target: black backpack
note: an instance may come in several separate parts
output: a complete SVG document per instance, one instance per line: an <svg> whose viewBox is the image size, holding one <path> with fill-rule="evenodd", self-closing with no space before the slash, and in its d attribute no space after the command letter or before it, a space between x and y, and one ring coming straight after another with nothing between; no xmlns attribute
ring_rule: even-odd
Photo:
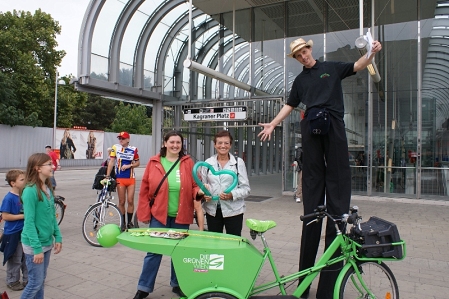
<svg viewBox="0 0 449 299"><path fill-rule="evenodd" d="M105 178L108 166L107 167L107 162L106 165L100 167L96 175L95 176L94 182L92 186L92 189L101 190L103 189L103 185L99 182ZM116 179L115 170L115 165L112 170L110 176L115 180L113 181L112 181L108 188L108 191L115 192L116 186L115 177Z"/></svg>

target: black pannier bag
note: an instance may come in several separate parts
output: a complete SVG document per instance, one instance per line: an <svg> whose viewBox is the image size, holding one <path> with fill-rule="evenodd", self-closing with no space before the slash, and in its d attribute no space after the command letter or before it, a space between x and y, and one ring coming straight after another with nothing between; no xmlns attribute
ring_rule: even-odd
<svg viewBox="0 0 449 299"><path fill-rule="evenodd" d="M360 224L361 231L357 226L351 228L352 237L361 245L361 252L364 257L373 258L381 257L401 259L403 255L402 246L394 246L390 244L401 241L398 230L395 224L377 217L372 216L368 221Z"/></svg>
<svg viewBox="0 0 449 299"><path fill-rule="evenodd" d="M105 178L107 170L107 166L101 166L96 175L95 176L94 182L92 186L92 189L101 190L103 189L103 185L99 182ZM114 179L114 181L111 181L110 185L108 187L108 191L113 192L117 191L116 190L115 171L115 167L113 167L110 177Z"/></svg>

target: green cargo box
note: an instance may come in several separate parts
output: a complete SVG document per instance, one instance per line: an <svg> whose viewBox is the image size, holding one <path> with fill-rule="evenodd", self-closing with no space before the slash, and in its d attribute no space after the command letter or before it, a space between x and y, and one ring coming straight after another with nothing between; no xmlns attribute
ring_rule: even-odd
<svg viewBox="0 0 449 299"><path fill-rule="evenodd" d="M175 269L180 287L189 298L195 298L203 293L212 292L223 292L242 299L247 297L255 281L257 273L262 266L263 255L245 238L224 234L193 230L155 229L132 229L119 235L118 241L125 246L138 250L171 256ZM180 239L171 239L160 237L152 237L148 235L140 236L132 236L131 233L166 232L170 230L180 233L188 233L187 237Z"/></svg>

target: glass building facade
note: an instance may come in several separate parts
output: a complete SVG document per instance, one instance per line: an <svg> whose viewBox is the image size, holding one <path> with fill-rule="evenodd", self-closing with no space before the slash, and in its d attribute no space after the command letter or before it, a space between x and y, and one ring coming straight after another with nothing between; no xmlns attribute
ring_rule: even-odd
<svg viewBox="0 0 449 299"><path fill-rule="evenodd" d="M258 122L271 121L287 97L294 79L303 69L296 60L287 57L290 42L300 37L314 40L313 55L318 60L355 61L361 56L354 45L356 38L370 30L374 38L381 42L384 49L374 58L382 81L374 83L366 70L344 80L345 122L349 148L348 157L352 172L352 190L356 194L448 200L449 182L449 1L423 0L293 0L289 1L267 0L229 1L207 0L193 0L193 8L189 2L179 0L129 1L92 1L86 13L80 36L78 89L101 94L128 101L153 105L153 128L175 127L193 134L190 151L194 152L203 145L202 153L209 153L210 137L216 128L225 127L233 130L238 143L234 152L245 153L249 170L252 175L279 172L283 174L283 191L290 191L293 184L292 163L295 150L301 143L300 121L301 111L307 107L300 107L277 129L271 142L263 144L257 141ZM182 121L182 112L186 107L231 106L241 104L248 107L249 116L246 122L224 123L189 123ZM216 77L185 68L183 64L186 58L252 87L247 90ZM199 146L192 140L203 140Z"/></svg>

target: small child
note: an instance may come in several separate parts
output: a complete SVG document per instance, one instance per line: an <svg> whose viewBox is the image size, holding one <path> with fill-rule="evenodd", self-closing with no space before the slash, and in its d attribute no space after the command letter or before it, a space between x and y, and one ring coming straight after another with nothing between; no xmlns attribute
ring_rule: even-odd
<svg viewBox="0 0 449 299"><path fill-rule="evenodd" d="M6 176L6 180L11 187L11 191L4 197L0 210L2 214L2 218L5 222L3 238L0 247L0 251L4 252L4 256L3 265L7 264L6 277L6 281L7 287L14 291L21 291L28 282L28 272L26 266L21 240L21 235L24 224L23 206L20 200L20 194L25 186L25 175L22 170L14 169L7 172ZM22 269L22 284L20 281L20 273Z"/></svg>
<svg viewBox="0 0 449 299"><path fill-rule="evenodd" d="M32 298L39 299L44 299L44 287L52 249L54 249L54 253L57 254L62 250L62 238L56 218L56 214L54 204L54 193L50 179L53 175L52 168L52 161L49 155L42 153L37 153L30 156L28 160L26 174L26 186L21 195L25 219L21 239L27 267L29 271L28 283L25 288L20 299L28 299Z"/></svg>

